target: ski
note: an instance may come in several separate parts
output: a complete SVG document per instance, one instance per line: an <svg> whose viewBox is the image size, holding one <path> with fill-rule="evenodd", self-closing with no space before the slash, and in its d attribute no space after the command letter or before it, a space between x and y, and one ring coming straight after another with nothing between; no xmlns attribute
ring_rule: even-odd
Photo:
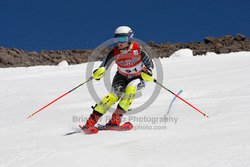
<svg viewBox="0 0 250 167"><path fill-rule="evenodd" d="M76 129L75 130L75 131L70 132L63 135L64 136L73 135L74 134L81 133L83 131L79 128L78 128Z"/></svg>
<svg viewBox="0 0 250 167"><path fill-rule="evenodd" d="M71 135L79 133L90 134L94 134L98 133L99 129L101 131L109 130L116 131L128 131L132 129L133 127L133 125L129 122L127 122L122 125L118 126L114 126L102 125L99 124L98 127L93 127L89 129L82 129L84 128L80 125L79 124L79 128L75 129L75 131L67 133L63 136L66 136Z"/></svg>
<svg viewBox="0 0 250 167"><path fill-rule="evenodd" d="M94 126L92 127L86 128L86 130L83 126L79 125L79 127L82 131L84 134L94 134L98 133L98 128Z"/></svg>
<svg viewBox="0 0 250 167"><path fill-rule="evenodd" d="M120 131L127 131L132 129L133 127L133 125L129 122L124 123L123 125L117 126L103 125L98 125L98 130L105 130Z"/></svg>
<svg viewBox="0 0 250 167"><path fill-rule="evenodd" d="M98 133L98 128L96 127L92 127L88 129L84 129L80 124L79 127L80 128L74 129L76 130L65 134L63 135L66 136L67 136L80 133L89 134L94 134Z"/></svg>

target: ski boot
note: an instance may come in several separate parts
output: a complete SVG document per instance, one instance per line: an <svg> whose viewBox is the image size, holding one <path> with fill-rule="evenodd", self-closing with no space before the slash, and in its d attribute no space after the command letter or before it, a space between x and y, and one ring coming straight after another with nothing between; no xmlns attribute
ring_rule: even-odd
<svg viewBox="0 0 250 167"><path fill-rule="evenodd" d="M125 111L118 106L114 113L113 112L112 117L106 125L107 126L120 126L121 122L121 118L123 115Z"/></svg>
<svg viewBox="0 0 250 167"><path fill-rule="evenodd" d="M98 133L98 128L94 126L97 122L101 116L99 115L95 112L93 112L90 116L85 125L84 126L80 126L80 127L83 131L85 134L94 134Z"/></svg>

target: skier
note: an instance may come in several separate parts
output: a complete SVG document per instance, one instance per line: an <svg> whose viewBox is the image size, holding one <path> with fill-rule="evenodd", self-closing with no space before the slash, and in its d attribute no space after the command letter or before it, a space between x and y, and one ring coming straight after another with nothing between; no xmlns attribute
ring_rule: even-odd
<svg viewBox="0 0 250 167"><path fill-rule="evenodd" d="M101 116L105 114L109 108L119 101L116 109L111 118L105 126L120 126L121 120L121 116L128 111L131 105L134 100L136 93L145 87L145 83L146 77L142 77L143 71L148 77L152 76L152 70L154 66L152 60L148 54L141 49L139 43L132 41L134 33L130 27L126 26L120 26L115 30L114 37L115 46L113 48L105 58L102 63L98 69L94 70L93 77L95 80L99 80L105 75L106 69L108 69L112 62L115 61L118 67L116 74L113 79L111 92L102 99L100 103L91 108L93 108L93 112L88 119L86 123L82 128L85 133L98 133L98 128L94 126L97 122Z"/></svg>

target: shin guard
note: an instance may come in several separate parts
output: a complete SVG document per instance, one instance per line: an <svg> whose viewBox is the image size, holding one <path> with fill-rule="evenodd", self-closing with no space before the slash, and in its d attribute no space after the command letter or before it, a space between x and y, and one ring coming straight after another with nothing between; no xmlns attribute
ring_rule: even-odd
<svg viewBox="0 0 250 167"><path fill-rule="evenodd" d="M119 106L127 112L131 105L135 97L137 88L135 87L137 86L134 86L130 85L132 86L127 86L127 89L126 87L125 92L122 98L119 103Z"/></svg>
<svg viewBox="0 0 250 167"><path fill-rule="evenodd" d="M110 107L115 103L118 101L118 97L117 95L113 93L109 93L106 97L104 97L100 103L96 105L97 106L93 109L97 112L102 113L100 114L105 114Z"/></svg>

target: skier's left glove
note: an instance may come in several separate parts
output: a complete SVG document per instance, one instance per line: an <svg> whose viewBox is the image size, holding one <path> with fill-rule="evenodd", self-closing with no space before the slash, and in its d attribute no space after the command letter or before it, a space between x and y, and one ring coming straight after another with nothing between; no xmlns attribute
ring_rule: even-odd
<svg viewBox="0 0 250 167"><path fill-rule="evenodd" d="M153 73L151 68L146 68L148 69L144 69L143 72L145 72L147 75L152 76L153 76Z"/></svg>
<svg viewBox="0 0 250 167"><path fill-rule="evenodd" d="M149 69L144 69L141 73L141 75L142 79L148 82L153 82L154 80L152 70L151 68L147 68Z"/></svg>
<svg viewBox="0 0 250 167"><path fill-rule="evenodd" d="M93 72L93 77L95 80L99 80L105 75L106 71L105 67L101 67L97 69Z"/></svg>

